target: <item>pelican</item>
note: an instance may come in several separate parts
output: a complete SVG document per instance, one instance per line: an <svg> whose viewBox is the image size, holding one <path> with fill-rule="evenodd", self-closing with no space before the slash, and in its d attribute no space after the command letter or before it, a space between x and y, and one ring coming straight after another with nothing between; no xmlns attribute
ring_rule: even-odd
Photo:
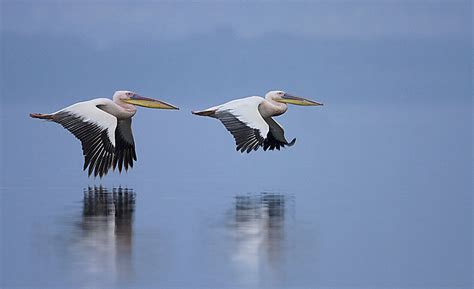
<svg viewBox="0 0 474 289"><path fill-rule="evenodd" d="M128 91L116 91L113 96L113 100L105 98L99 98L74 104L51 114L31 113L31 117L55 122L61 125L81 141L83 153L85 159L83 170L88 169L88 177L93 173L96 178L99 175L101 177L107 174L109 169L118 167L120 173L124 167L126 171L133 166L133 161L137 161L134 140L131 126L132 118L135 114L137 109L136 105L150 108L163 109L178 109L177 107L162 101L141 96L134 92Z"/></svg>
<svg viewBox="0 0 474 289"><path fill-rule="evenodd" d="M281 115L287 111L289 104L305 106L321 106L321 103L292 95L283 91L269 91L264 98L257 96L253 96L235 100L200 111L192 111L194 115L213 117L221 121L226 128L234 137L236 144L236 150L242 153L246 151L248 153L261 147L266 151L267 149L272 150L287 146L293 146L296 141L296 138L289 142L285 139L283 127L277 122L272 117Z"/></svg>

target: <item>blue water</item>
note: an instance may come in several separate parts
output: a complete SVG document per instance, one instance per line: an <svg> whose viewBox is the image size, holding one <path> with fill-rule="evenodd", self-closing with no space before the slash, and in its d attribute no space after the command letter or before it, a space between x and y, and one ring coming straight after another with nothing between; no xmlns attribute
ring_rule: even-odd
<svg viewBox="0 0 474 289"><path fill-rule="evenodd" d="M408 289L473 289L473 230L472 11L472 1L269 1L264 3L199 1L193 3L162 1L1 1L0 130L0 288L253 288ZM115 90L130 90L180 106L180 111L165 111L140 108L132 121L138 159L133 169L124 174L111 173L102 179L89 178L82 170L83 161L80 143L59 125L29 118L30 112L51 113L71 104L97 97L110 97ZM274 152L255 152L243 155L235 151L233 138L216 119L192 116L190 111L209 107L240 97L265 94L269 90L282 90L326 104L322 107L290 107L287 113L278 118L288 139L298 138L294 147Z"/></svg>
<svg viewBox="0 0 474 289"><path fill-rule="evenodd" d="M471 284L472 214L469 107L433 106L427 109L400 106L356 107L334 108L328 105L321 111L293 107L283 119L289 137L298 136L295 147L281 151L241 155L234 151L232 139L217 121L172 113L141 110L134 123L139 159L134 169L123 175L112 173L102 180L89 178L81 171L82 159L79 143L58 125L31 119L21 109L5 112L4 119L16 119L16 126L4 126L1 207L2 286L33 288L282 288L469 288ZM157 135L150 135L150 124L172 119L182 131L166 128ZM192 141L185 138L192 130L196 136ZM212 142L203 143L207 135L214 137Z"/></svg>

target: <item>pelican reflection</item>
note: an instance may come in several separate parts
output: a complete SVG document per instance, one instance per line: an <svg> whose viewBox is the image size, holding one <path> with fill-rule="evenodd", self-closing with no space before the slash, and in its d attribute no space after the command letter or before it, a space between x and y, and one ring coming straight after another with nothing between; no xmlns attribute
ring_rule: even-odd
<svg viewBox="0 0 474 289"><path fill-rule="evenodd" d="M121 280L126 279L132 275L132 267L133 218L135 207L135 193L130 189L115 188L111 191L101 187L97 188L89 188L84 191L82 217L79 223L75 251L79 260L79 264L83 265L81 269L90 277L84 282L104 282ZM90 287L98 284L86 284Z"/></svg>
<svg viewBox="0 0 474 289"><path fill-rule="evenodd" d="M243 280L257 286L261 275L272 274L278 279L280 269L279 265L283 262L284 252L286 203L288 203L288 198L281 194L262 193L260 194L239 195L235 197L235 204L232 223L232 235L236 243L231 255L233 261L239 269Z"/></svg>

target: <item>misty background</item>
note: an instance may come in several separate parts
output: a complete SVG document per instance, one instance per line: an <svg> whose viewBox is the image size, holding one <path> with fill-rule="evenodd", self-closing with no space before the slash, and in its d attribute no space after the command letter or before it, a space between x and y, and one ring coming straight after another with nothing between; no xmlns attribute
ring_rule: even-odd
<svg viewBox="0 0 474 289"><path fill-rule="evenodd" d="M318 229L307 234L319 236L317 253L307 255L285 284L293 286L371 286L468 288L472 283L472 21L471 1L271 1L267 2L213 1L1 1L1 119L2 269L5 284L14 284L31 257L19 244L28 245L29 234L19 242L10 221L34 204L25 203L16 210L20 190L23 201L66 188L70 196L81 196L82 189L91 186L131 186L137 193L137 203L158 201L163 193L186 200L190 206L219 207L218 196L267 191L291 194L295 198L296 223L315 223ZM79 142L57 124L30 119L29 112L50 113L77 102L98 97L111 97L115 90L130 90L177 105L181 111L164 111L139 108L132 124L138 158L135 167L126 174L111 173L102 179L89 178L82 170L83 160ZM231 136L218 121L191 115L190 110L207 108L240 97L265 94L269 90L283 90L324 103L321 108L290 106L288 112L276 119L285 127L287 139L297 138L295 146L278 152L237 153ZM295 241L295 246L305 244L311 248L312 241ZM178 217L166 226L181 224ZM160 212L161 220L170 216Z"/></svg>

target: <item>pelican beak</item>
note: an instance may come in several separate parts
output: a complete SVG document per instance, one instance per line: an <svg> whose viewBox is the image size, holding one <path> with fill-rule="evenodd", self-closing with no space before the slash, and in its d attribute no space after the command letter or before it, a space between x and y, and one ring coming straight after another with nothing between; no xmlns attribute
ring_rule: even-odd
<svg viewBox="0 0 474 289"><path fill-rule="evenodd" d="M296 105L307 106L321 106L324 104L315 101L309 100L304 98L291 95L287 93L285 93L282 97L281 99L277 99L276 101L284 103L292 104Z"/></svg>
<svg viewBox="0 0 474 289"><path fill-rule="evenodd" d="M162 109L173 109L178 110L179 108L177 107L162 101L154 99L141 96L137 94L135 94L128 99L122 100L127 103L136 105L149 108Z"/></svg>

